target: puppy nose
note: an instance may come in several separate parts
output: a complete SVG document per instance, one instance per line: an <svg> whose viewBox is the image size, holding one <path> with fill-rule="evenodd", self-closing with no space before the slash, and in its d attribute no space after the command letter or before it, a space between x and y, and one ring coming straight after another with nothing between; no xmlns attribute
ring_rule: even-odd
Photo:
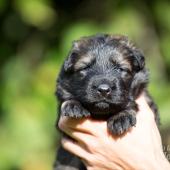
<svg viewBox="0 0 170 170"><path fill-rule="evenodd" d="M100 84L102 85L99 85L97 89L99 91L97 92L104 96L106 96L110 94L111 93L111 89L109 85L105 84Z"/></svg>

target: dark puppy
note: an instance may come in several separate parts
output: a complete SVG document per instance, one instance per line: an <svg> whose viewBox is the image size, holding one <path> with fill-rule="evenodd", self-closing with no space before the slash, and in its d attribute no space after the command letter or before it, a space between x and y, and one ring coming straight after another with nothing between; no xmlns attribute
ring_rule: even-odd
<svg viewBox="0 0 170 170"><path fill-rule="evenodd" d="M159 120L156 107L146 90L146 86L148 82L148 73L145 67L144 57L140 50L135 47L125 36L103 35L96 35L94 36L86 37L74 42L70 53L63 66L58 79L57 86L57 97L61 103L60 114L66 116L77 118L86 117L90 116L97 119L107 119L108 130L114 135L120 135L127 131L136 124L136 114L138 110L138 107L135 100L142 92L145 94L147 102L155 113L155 118L157 122ZM55 169L60 170L79 170L86 169L79 159L66 151L61 147L58 152L58 160Z"/></svg>

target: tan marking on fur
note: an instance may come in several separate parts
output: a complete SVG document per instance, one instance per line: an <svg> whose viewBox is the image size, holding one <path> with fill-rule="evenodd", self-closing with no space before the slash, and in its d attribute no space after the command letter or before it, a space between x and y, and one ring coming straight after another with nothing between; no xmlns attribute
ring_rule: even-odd
<svg viewBox="0 0 170 170"><path fill-rule="evenodd" d="M117 63L118 64L122 67L126 68L130 70L132 69L131 65L128 60L124 58L124 57L120 52L116 51L116 55L112 58L113 63Z"/></svg>
<svg viewBox="0 0 170 170"><path fill-rule="evenodd" d="M81 56L81 57L75 64L74 66L75 70L80 70L78 69L84 68L88 65L92 63L91 62L94 60L94 56L86 54L87 55Z"/></svg>
<svg viewBox="0 0 170 170"><path fill-rule="evenodd" d="M133 44L135 43L133 43L129 40L127 36L121 35L117 34L119 35L110 35L108 38L108 40L116 40L120 42L122 44L123 44L128 47L132 49L132 50L136 49L135 45Z"/></svg>
<svg viewBox="0 0 170 170"><path fill-rule="evenodd" d="M59 90L62 91L63 95L68 96L70 96L70 93L65 90L59 83L57 86L58 91Z"/></svg>
<svg viewBox="0 0 170 170"><path fill-rule="evenodd" d="M124 41L128 40L128 37L123 35L117 34L113 35L108 36L109 39L122 40L126 40Z"/></svg>
<svg viewBox="0 0 170 170"><path fill-rule="evenodd" d="M132 69L131 65L128 60L124 60L120 62L120 64L121 66L129 69L130 71Z"/></svg>
<svg viewBox="0 0 170 170"><path fill-rule="evenodd" d="M88 43L89 39L86 37L87 38L83 37L81 39L73 41L73 48L77 50L81 49L81 47L86 46Z"/></svg>

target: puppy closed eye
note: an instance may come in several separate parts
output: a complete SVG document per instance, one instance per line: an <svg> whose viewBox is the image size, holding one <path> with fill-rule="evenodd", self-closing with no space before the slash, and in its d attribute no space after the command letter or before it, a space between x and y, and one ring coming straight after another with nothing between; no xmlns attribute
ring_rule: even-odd
<svg viewBox="0 0 170 170"><path fill-rule="evenodd" d="M119 67L116 69L120 72L129 73L130 75L131 71L127 68L123 67Z"/></svg>
<svg viewBox="0 0 170 170"><path fill-rule="evenodd" d="M127 68L119 68L120 74L121 72L121 76L123 79L127 79L126 80L131 78L132 76L132 72Z"/></svg>
<svg viewBox="0 0 170 170"><path fill-rule="evenodd" d="M90 67L90 65L86 65L86 67L79 68L79 70L77 70L77 71L82 78L84 78L87 74L88 71Z"/></svg>

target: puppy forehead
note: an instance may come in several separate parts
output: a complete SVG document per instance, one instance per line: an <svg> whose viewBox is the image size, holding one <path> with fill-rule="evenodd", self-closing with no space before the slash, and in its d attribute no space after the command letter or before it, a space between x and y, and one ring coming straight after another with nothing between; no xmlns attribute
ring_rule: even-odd
<svg viewBox="0 0 170 170"><path fill-rule="evenodd" d="M132 69L131 63L130 63L128 55L122 50L120 50L120 49L116 47L117 48L111 47L113 48L108 47L104 47L106 48L99 50L97 60L100 60L98 61L99 65L100 63L102 64L110 62L114 65L118 65L122 67L126 68L130 70Z"/></svg>
<svg viewBox="0 0 170 170"><path fill-rule="evenodd" d="M131 64L129 61L127 56L120 51L115 48L114 49L106 48L101 48L99 49L95 49L92 51L87 52L86 54L82 54L76 62L74 66L75 70L79 70L84 68L88 66L95 60L96 60L96 63L100 64L98 65L103 64L108 62L112 62L113 64L117 64L123 67L125 67L131 70L132 69Z"/></svg>

